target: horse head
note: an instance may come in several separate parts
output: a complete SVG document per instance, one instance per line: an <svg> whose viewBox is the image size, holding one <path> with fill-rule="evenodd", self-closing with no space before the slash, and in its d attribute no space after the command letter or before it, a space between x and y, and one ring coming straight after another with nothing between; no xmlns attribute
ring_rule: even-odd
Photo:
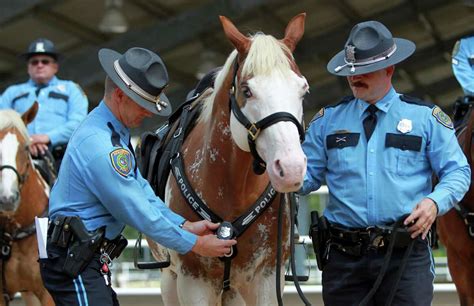
<svg viewBox="0 0 474 306"><path fill-rule="evenodd" d="M304 131L302 126L303 114L303 97L308 91L308 84L305 78L301 74L292 54L304 31L305 13L294 17L287 26L284 39L278 40L272 36L258 33L252 37L248 37L242 34L229 19L220 15L220 18L225 34L236 49L229 57L223 70L227 67L232 73L227 73L227 81L232 83L230 96L232 113L230 119L230 129L233 140L241 150L251 152L254 159L254 169L257 174L261 174L266 170L272 184L278 192L289 192L298 190L304 178L306 167L306 157L301 148L300 142L304 137ZM217 75L216 84L222 81L223 76Z"/></svg>
<svg viewBox="0 0 474 306"><path fill-rule="evenodd" d="M0 111L0 210L14 212L19 207L21 188L26 179L27 174L31 165L31 159L28 148L29 142L29 138L26 125L34 119L38 110L38 104L35 102L30 109L21 116L16 112L12 110L4 110Z"/></svg>

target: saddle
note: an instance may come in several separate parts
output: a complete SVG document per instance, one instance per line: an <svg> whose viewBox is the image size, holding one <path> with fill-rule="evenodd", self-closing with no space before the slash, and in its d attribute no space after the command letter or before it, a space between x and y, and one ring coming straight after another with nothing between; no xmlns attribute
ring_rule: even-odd
<svg viewBox="0 0 474 306"><path fill-rule="evenodd" d="M39 172L50 188L53 185L57 177L57 174L55 166L55 160L52 154L49 150L46 150L44 155L43 155L33 158L33 164L34 166Z"/></svg>
<svg viewBox="0 0 474 306"><path fill-rule="evenodd" d="M143 177L148 181L158 197L164 200L164 195L167 179L171 170L170 161L174 154L176 154L174 145L176 137L181 133L184 133L184 139L188 135L195 125L196 120L201 111L201 105L198 99L207 89L214 87L214 79L221 67L212 70L200 80L194 89L189 92L187 100L169 117L168 121L154 132L146 132L142 134L140 144L137 148L137 161L139 169ZM186 106L190 109L186 118L182 118L183 110ZM180 125L181 129L177 130Z"/></svg>

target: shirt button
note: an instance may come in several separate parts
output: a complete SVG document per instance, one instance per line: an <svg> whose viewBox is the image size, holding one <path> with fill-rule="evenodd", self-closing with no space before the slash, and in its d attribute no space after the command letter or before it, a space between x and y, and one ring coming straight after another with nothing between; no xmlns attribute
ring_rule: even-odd
<svg viewBox="0 0 474 306"><path fill-rule="evenodd" d="M370 149L370 153L374 153L374 149Z"/></svg>
<svg viewBox="0 0 474 306"><path fill-rule="evenodd" d="M372 176L375 174L373 172L369 172L369 175Z"/></svg>

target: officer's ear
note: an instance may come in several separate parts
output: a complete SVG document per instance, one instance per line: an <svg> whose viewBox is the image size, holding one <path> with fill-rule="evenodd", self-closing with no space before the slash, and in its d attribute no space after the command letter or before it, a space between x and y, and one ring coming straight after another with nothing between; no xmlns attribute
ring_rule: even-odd
<svg viewBox="0 0 474 306"><path fill-rule="evenodd" d="M394 73L395 67L396 66L392 65L386 68L385 69L386 72L388 77L390 78L392 77Z"/></svg>

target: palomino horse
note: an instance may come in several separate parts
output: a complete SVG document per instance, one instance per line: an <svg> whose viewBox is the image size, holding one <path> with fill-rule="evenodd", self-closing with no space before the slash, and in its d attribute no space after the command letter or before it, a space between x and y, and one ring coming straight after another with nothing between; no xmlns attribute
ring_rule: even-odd
<svg viewBox="0 0 474 306"><path fill-rule="evenodd" d="M43 285L37 261L38 257L38 249L34 224L34 218L43 214L47 209L49 192L49 188L39 173L34 167L28 149L29 137L25 125L32 121L38 111L38 106L36 102L22 117L13 110L6 110L0 111L0 241L1 252L0 257L0 291L6 299L11 298L18 292L31 292L40 300L42 305L54 305L53 300ZM25 293L24 297L28 299L30 305L35 302L30 293ZM0 297L0 305L4 305L4 299Z"/></svg>
<svg viewBox="0 0 474 306"><path fill-rule="evenodd" d="M447 251L448 265L452 278L456 286L461 306L470 306L474 305L474 189L472 185L456 209L452 209L446 214L438 218L438 234ZM473 162L473 142L472 142L474 123L474 115L472 101L462 121L455 125L457 137L459 143L465 154L471 168L471 172L474 173Z"/></svg>
<svg viewBox="0 0 474 306"><path fill-rule="evenodd" d="M294 60L292 53L303 35L305 14L300 14L289 21L282 41L259 32L251 38L244 35L225 17L220 17L225 34L235 48L216 77L213 88L207 89L198 100L195 107L201 107L202 111L194 127L183 142L180 152L184 166L178 180L173 162L173 174L168 177L165 196L166 203L175 211L189 220L198 221L199 217L189 206L189 196L184 197L182 179L186 176L196 196L216 215L227 221L237 220L255 203L254 209L239 225L254 222L238 237L237 252L232 260L228 290L223 290L224 263L216 258L203 258L191 252L183 256L171 251L171 267L163 271L161 280L162 296L166 305L271 305L277 304L276 289L276 275L280 276L279 290L283 289L284 260L289 257L289 205L284 206L283 229L283 260L277 268L276 261L278 202L288 196L277 193L265 211L256 218L260 205L265 206L267 201L261 197L272 186L269 196L275 195L275 191L285 193L298 190L301 186L306 170L306 158L300 146L304 131L301 125L303 114L303 98L308 89L307 81L301 74ZM162 252L156 245L152 247L155 257L161 259Z"/></svg>

